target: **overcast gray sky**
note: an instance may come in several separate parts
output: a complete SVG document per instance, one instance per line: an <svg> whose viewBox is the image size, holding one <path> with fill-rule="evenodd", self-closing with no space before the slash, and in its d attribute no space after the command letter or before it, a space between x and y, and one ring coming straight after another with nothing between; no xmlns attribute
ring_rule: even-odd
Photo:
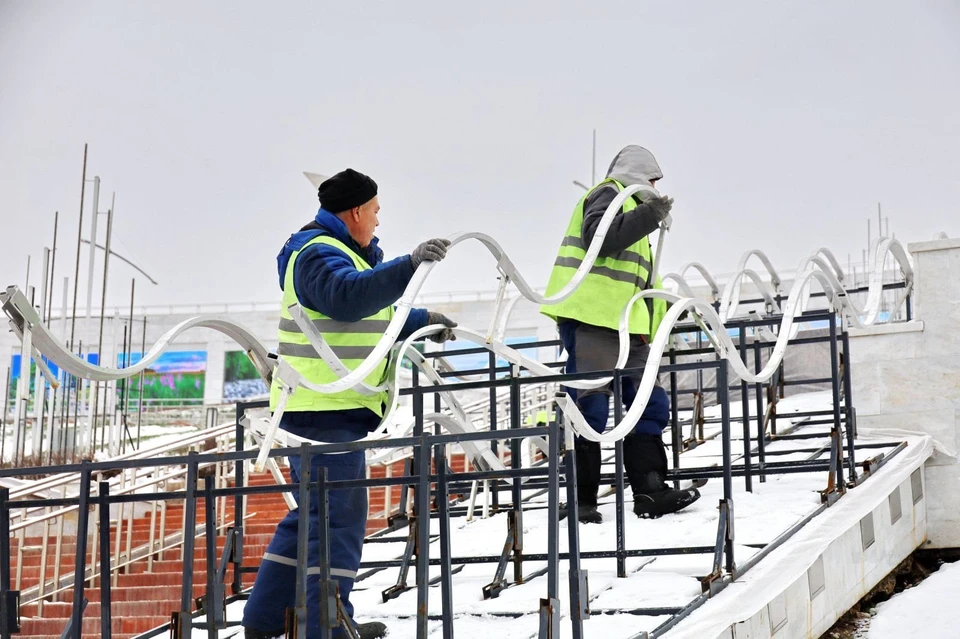
<svg viewBox="0 0 960 639"><path fill-rule="evenodd" d="M420 240L465 229L494 234L533 283L544 284L579 191L570 181L589 179L591 128L598 128L598 171L627 143L644 144L656 154L664 170L663 191L675 197L675 227L664 250L666 271L696 259L715 272L731 271L744 250L761 247L784 269L822 245L858 259L866 238L865 221L880 200L899 239L924 241L940 230L960 236L960 4L956 0L801 2L317 2L279 5L259 2L0 2L0 284L23 283L26 259L51 243L54 209L62 213L58 278L73 271L83 142L90 143L88 175L103 178L102 211L116 190L116 248L160 280L157 288L138 281L140 303L278 300L275 255L290 233L314 216L318 201L302 170L330 173L349 166L372 175L380 185L382 210L379 236L388 256L409 252ZM460 247L433 274L430 291L492 289L497 285L492 260L477 247ZM111 271L110 300L122 305L133 271L119 266Z"/></svg>

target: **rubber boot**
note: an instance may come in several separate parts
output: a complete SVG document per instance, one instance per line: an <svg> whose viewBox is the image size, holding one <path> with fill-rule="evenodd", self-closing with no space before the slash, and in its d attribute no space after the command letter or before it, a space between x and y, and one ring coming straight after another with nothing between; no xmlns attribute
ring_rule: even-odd
<svg viewBox="0 0 960 639"><path fill-rule="evenodd" d="M666 484L667 460L666 451L661 437L656 435L634 434L624 438L624 464L626 473L634 495L634 512L638 517L654 518L679 511L698 500L701 493L695 488L681 490L675 489Z"/></svg>
<svg viewBox="0 0 960 639"><path fill-rule="evenodd" d="M247 627L244 627L244 639L283 639L285 636L285 630L271 631L263 631Z"/></svg>
<svg viewBox="0 0 960 639"><path fill-rule="evenodd" d="M360 639L379 639L387 636L388 633L386 625L380 622L368 622L366 623L358 624L356 627Z"/></svg>
<svg viewBox="0 0 960 639"><path fill-rule="evenodd" d="M597 503L601 471L601 449L599 443L578 438L575 443L577 467L578 520L582 523L602 523L602 516L597 509Z"/></svg>

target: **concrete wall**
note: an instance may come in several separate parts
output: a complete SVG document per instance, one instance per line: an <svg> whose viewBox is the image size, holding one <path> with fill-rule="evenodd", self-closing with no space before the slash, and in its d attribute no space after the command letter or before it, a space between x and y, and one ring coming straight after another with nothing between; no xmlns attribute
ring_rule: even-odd
<svg viewBox="0 0 960 639"><path fill-rule="evenodd" d="M925 547L960 547L960 465L957 458L946 453L957 450L958 429L960 425L960 266L960 240L952 239L910 244L908 248L913 257L916 274L915 305L917 320L909 323L850 331L853 389L853 398L861 428L902 429L927 433L939 443L938 451L927 464L926 479L929 486L929 539Z"/></svg>

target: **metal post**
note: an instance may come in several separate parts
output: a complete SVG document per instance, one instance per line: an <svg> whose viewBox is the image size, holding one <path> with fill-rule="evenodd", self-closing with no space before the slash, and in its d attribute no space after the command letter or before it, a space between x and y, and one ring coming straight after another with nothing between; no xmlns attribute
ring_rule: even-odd
<svg viewBox="0 0 960 639"><path fill-rule="evenodd" d="M294 617L296 625L296 637L307 637L307 575L310 567L309 544L309 533L311 502L310 487L314 481L312 469L312 460L308 444L302 444L300 451L300 465L298 497L297 559L296 566L295 599ZM322 601L321 606L326 604Z"/></svg>
<svg viewBox="0 0 960 639"><path fill-rule="evenodd" d="M234 508L234 527L237 543L235 547L234 556L232 591L234 595L239 594L242 590L242 555L241 551L242 547L243 525L244 497L238 493L233 496ZM242 421L245 415L244 403L238 402L236 406L235 437L235 447L237 452L241 452L244 447L244 429L242 425ZM239 488L244 486L245 460L236 460L234 464L235 487Z"/></svg>
<svg viewBox="0 0 960 639"><path fill-rule="evenodd" d="M416 491L417 558L416 563L418 598L416 629L417 629L417 639L427 639L429 634L428 621L429 577L430 510L430 451L429 436L425 433L421 433L419 437L418 480ZM419 416L422 420L422 409Z"/></svg>
<svg viewBox="0 0 960 639"><path fill-rule="evenodd" d="M547 598L557 600L559 595L559 488L560 440L561 436L558 415L556 415L549 425L548 444L548 537L547 541L548 549L548 581ZM571 517L570 522L575 521Z"/></svg>
<svg viewBox="0 0 960 639"><path fill-rule="evenodd" d="M616 505L616 529L617 577L626 578L625 527L624 467L624 459L623 440L618 440L615 444L615 467L616 479L615 483ZM622 404L622 372L618 369L614 371L613 385L614 418L615 424L619 424L622 418L623 409Z"/></svg>
<svg viewBox="0 0 960 639"><path fill-rule="evenodd" d="M89 529L90 484L91 479L90 462L85 459L81 464L77 522L74 583L74 596L71 617L72 639L82 639L82 622L87 546L87 540Z"/></svg>
<svg viewBox="0 0 960 639"><path fill-rule="evenodd" d="M843 448L840 436L841 431L840 382L837 324L836 313L831 312L829 319L830 351L831 383L833 410L833 429L835 436L838 457L836 475L837 490L844 490L843 467Z"/></svg>
<svg viewBox="0 0 960 639"><path fill-rule="evenodd" d="M520 584L523 580L522 562L523 536L522 485L520 477L514 477L512 484L511 510L514 514L516 530L513 542L514 546L514 581ZM510 397L510 429L515 430L521 428L520 367L513 364L511 368ZM517 470L521 468L521 441L513 436L510 440L511 460L510 468Z"/></svg>
<svg viewBox="0 0 960 639"><path fill-rule="evenodd" d="M453 621L452 576L450 536L450 520L448 486L447 467L445 451L445 446L441 444L436 447L435 457L438 477L437 488L437 500L439 512L440 536L439 541L440 549L441 593L442 609L443 613L442 626L443 639L453 639L454 634Z"/></svg>
<svg viewBox="0 0 960 639"><path fill-rule="evenodd" d="M489 378L491 385L489 392L489 404L490 426L489 430L492 432L497 430L497 391L496 387L493 383L496 379L496 366L497 358L495 353L491 351L488 356L489 374ZM497 483L494 479L492 483L494 489L492 493L492 505L494 513L499 510L499 491L497 488ZM491 450L493 454L498 456L499 443L495 439L491 441Z"/></svg>
<svg viewBox="0 0 960 639"><path fill-rule="evenodd" d="M327 470L324 466L318 469L316 486L318 505L319 569L320 601L320 639L331 639L333 629L337 623L337 605L336 582L332 581L330 573L329 497L327 485ZM313 474L308 470L307 478Z"/></svg>
<svg viewBox="0 0 960 639"><path fill-rule="evenodd" d="M224 615L224 604L223 587L217 578L217 572L216 539L217 535L216 524L216 505L214 493L214 478L211 474L204 477L204 496L206 567L206 594L204 602L204 612L206 616L206 623L208 639L216 639L218 635L217 629L223 627Z"/></svg>
<svg viewBox="0 0 960 639"><path fill-rule="evenodd" d="M764 470L765 460L765 439L766 435L764 426L765 412L763 407L764 387L762 382L757 382L754 387L754 391L756 395L757 428L758 438L757 444L758 448L758 473L760 482L765 484L766 478L766 474ZM761 365L761 347L760 340L756 339L754 343L754 370L755 374L759 374L762 370Z"/></svg>
<svg viewBox="0 0 960 639"><path fill-rule="evenodd" d="M577 492L576 455L574 446L568 445L565 455L566 485L567 491L567 515L569 566L570 616L573 639L583 639L583 620L584 612L582 592L586 575L581 573L580 565L579 524L577 514Z"/></svg>
<svg viewBox="0 0 960 639"><path fill-rule="evenodd" d="M55 210L54 234L51 255L51 262L48 289L48 298L44 301L45 307L45 321L49 324L52 317L52 302L54 294L55 271L58 235L59 212ZM63 314L65 319L66 313L66 309L64 305Z"/></svg>
<svg viewBox="0 0 960 639"><path fill-rule="evenodd" d="M102 480L99 484L98 498L99 504L99 533L100 555L101 637L108 639L112 636L111 595L110 509L109 494L109 482ZM119 516L116 534L118 541L120 536L120 519Z"/></svg>
<svg viewBox="0 0 960 639"><path fill-rule="evenodd" d="M676 371L670 371L670 395L672 438L672 449L673 465L675 469L680 469L680 456L683 443L682 430L679 424L678 391L678 376ZM676 350L672 346L669 353L669 363L674 366L677 362ZM679 490L679 480L673 480L674 489ZM702 372L698 370L697 372L698 376Z"/></svg>
<svg viewBox="0 0 960 639"><path fill-rule="evenodd" d="M745 487L748 492L753 492L752 485L752 469L751 450L752 444L750 432L749 386L745 380L741 380L741 418L743 433L743 454L745 474L744 477L745 483ZM746 329L742 324L739 328L739 355L744 364L747 365L747 351L748 353Z"/></svg>
<svg viewBox="0 0 960 639"><path fill-rule="evenodd" d="M138 406L137 429L137 436L138 446L140 445L142 417L143 411L143 395L144 373L142 370L139 375L138 390ZM141 356L141 360L145 355L146 331L147 318L144 314L143 322ZM244 462L237 461L237 464L242 465ZM242 440L238 440L238 447ZM239 432L242 432L242 428L239 428Z"/></svg>
<svg viewBox="0 0 960 639"><path fill-rule="evenodd" d="M857 481L855 451L856 417L852 394L852 364L849 335L845 328L841 334L843 344L844 362L843 376L847 439L849 480L853 483Z"/></svg>
<svg viewBox="0 0 960 639"><path fill-rule="evenodd" d="M181 592L181 599L178 620L179 627L175 629L181 639L190 639L192 632L192 599L196 525L196 503L198 483L198 463L197 459L199 455L196 451L190 451L188 456L186 485L185 489L186 495L184 510L183 543L183 562Z"/></svg>
<svg viewBox="0 0 960 639"><path fill-rule="evenodd" d="M5 460L6 424L6 421L9 410L10 386L12 369L8 367L4 387L4 405L2 417L0 417L0 464Z"/></svg>
<svg viewBox="0 0 960 639"><path fill-rule="evenodd" d="M721 408L722 447L723 461L723 489L724 499L728 507L728 531L733 529L733 502L731 429L727 362L719 359L716 372L718 401ZM735 569L734 548L732 535L728 535L725 549L727 570L732 573Z"/></svg>
<svg viewBox="0 0 960 639"><path fill-rule="evenodd" d="M0 639L10 639L13 633L21 631L17 622L19 614L19 593L10 589L11 573L10 566L11 562L10 537L9 488L0 488ZM45 576L41 574L41 583Z"/></svg>

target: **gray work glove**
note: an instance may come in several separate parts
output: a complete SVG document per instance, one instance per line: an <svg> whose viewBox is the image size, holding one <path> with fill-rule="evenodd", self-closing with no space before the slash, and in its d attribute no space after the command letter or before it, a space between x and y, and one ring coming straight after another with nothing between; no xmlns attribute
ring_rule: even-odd
<svg viewBox="0 0 960 639"><path fill-rule="evenodd" d="M417 246L411 254L411 262L414 270L424 261L440 261L446 256L447 250L451 243L450 240L442 238L434 238L424 242Z"/></svg>
<svg viewBox="0 0 960 639"><path fill-rule="evenodd" d="M458 326L457 322L440 313L428 311L427 320L427 325L431 325L440 324L446 327L443 331L429 336L428 339L437 343L441 343L452 340L457 340L451 329Z"/></svg>
<svg viewBox="0 0 960 639"><path fill-rule="evenodd" d="M654 213L658 222L662 222L670 214L674 200L673 198L666 196L661 196L657 197L650 197L644 200L643 204L647 205Z"/></svg>

